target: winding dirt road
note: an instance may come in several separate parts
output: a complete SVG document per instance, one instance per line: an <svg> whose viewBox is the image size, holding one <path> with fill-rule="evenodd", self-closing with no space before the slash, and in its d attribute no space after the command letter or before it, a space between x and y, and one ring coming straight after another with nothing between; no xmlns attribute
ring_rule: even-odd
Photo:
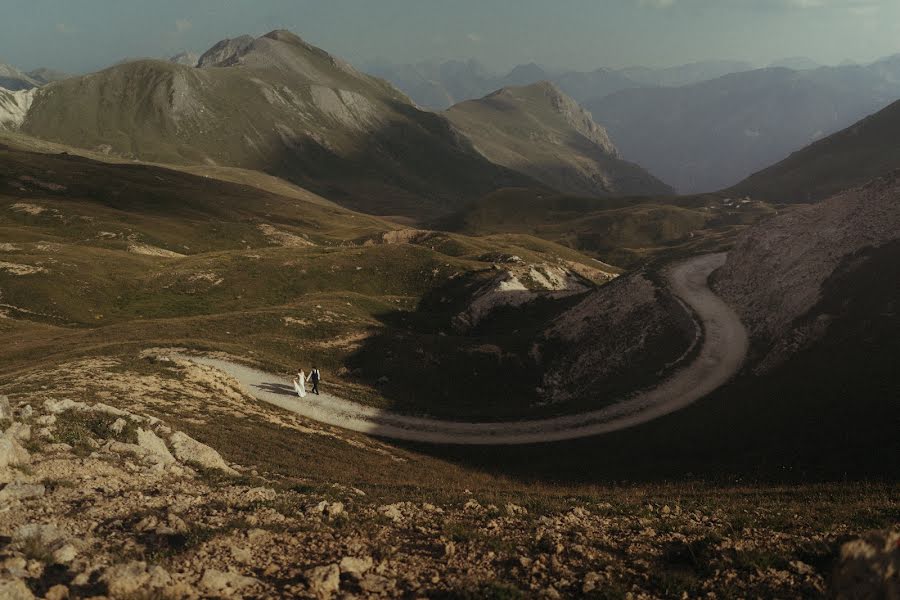
<svg viewBox="0 0 900 600"><path fill-rule="evenodd" d="M702 346L696 358L656 387L639 393L623 402L594 411L562 417L512 422L472 423L447 421L407 416L365 406L327 394L298 399L288 380L235 363L210 358L186 357L196 362L219 368L237 379L256 398L323 423L379 437L439 444L484 445L517 445L577 439L620 430L650 421L688 406L728 381L739 369L748 349L747 333L735 312L710 290L707 283L709 275L725 262L725 254L709 254L674 264L666 273L672 291L694 311L703 329Z"/></svg>

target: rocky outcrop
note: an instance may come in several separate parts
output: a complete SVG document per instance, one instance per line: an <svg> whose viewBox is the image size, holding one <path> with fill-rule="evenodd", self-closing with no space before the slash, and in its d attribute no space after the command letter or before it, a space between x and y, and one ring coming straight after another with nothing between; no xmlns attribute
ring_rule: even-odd
<svg viewBox="0 0 900 600"><path fill-rule="evenodd" d="M536 353L545 367L543 391L546 401L554 403L580 398L607 398L608 403L616 400L616 395L644 387L658 379L686 357L696 339L698 328L689 312L668 289L649 278L646 273L639 272L624 276L598 289L560 316L544 332L536 347ZM625 382L626 377L634 377L638 372L643 380Z"/></svg>
<svg viewBox="0 0 900 600"><path fill-rule="evenodd" d="M724 266L714 275L713 284L717 292L735 306L760 350L759 369L766 370L782 362L796 352L811 345L826 332L829 317L804 319L824 297L823 285L842 267L858 268L866 259L859 254L865 249L876 249L900 237L900 173L874 181L866 186L840 194L820 204L791 210L751 227L739 237ZM847 297L854 295L854 290L847 290Z"/></svg>
<svg viewBox="0 0 900 600"><path fill-rule="evenodd" d="M546 264L527 264L517 257L510 257L516 261L498 265L498 272L475 291L466 309L453 318L453 326L458 331L466 331L476 326L492 312L501 307L518 307L535 300L543 298L559 299L587 292L593 287L591 281L580 275L577 271L566 266Z"/></svg>
<svg viewBox="0 0 900 600"><path fill-rule="evenodd" d="M874 531L852 541L845 543L841 548L839 562L836 568L833 582L835 600L852 600L864 598L878 598L891 599L900 598L900 530L895 529L886 531Z"/></svg>
<svg viewBox="0 0 900 600"><path fill-rule="evenodd" d="M557 86L549 82L545 81L534 85L543 91L554 110L560 114L573 129L606 153L616 158L620 157L619 151L614 145L605 129L594 121L592 115L572 98L561 91Z"/></svg>
<svg viewBox="0 0 900 600"><path fill-rule="evenodd" d="M37 92L36 88L17 91L9 91L4 89L0 89L0 129L16 130L22 125L25 120L35 98Z"/></svg>
<svg viewBox="0 0 900 600"><path fill-rule="evenodd" d="M217 451L181 432L174 432L169 440L175 455L181 461L196 466L207 469L217 470L230 475L239 474L225 462Z"/></svg>

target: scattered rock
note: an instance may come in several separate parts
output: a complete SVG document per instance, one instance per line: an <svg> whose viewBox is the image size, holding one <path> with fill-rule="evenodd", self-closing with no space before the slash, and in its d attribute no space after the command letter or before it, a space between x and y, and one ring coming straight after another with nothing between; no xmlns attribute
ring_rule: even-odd
<svg viewBox="0 0 900 600"><path fill-rule="evenodd" d="M23 420L27 420L31 418L34 413L34 408L30 405L25 405L19 409L19 418Z"/></svg>
<svg viewBox="0 0 900 600"><path fill-rule="evenodd" d="M370 594L386 594L392 591L396 587L393 581L383 576L373 573L366 574L360 581L359 585L362 590Z"/></svg>
<svg viewBox="0 0 900 600"><path fill-rule="evenodd" d="M597 573L592 571L585 574L582 587L582 593L588 594L601 587L602 577Z"/></svg>
<svg viewBox="0 0 900 600"><path fill-rule="evenodd" d="M9 502L15 500L20 500L39 497L43 496L46 491L45 486L40 484L32 484L13 482L0 489L0 502Z"/></svg>
<svg viewBox="0 0 900 600"><path fill-rule="evenodd" d="M161 567L155 566L148 570L146 562L141 561L133 561L128 563L111 566L105 572L102 579L107 585L109 595L114 598L135 596L140 592L145 592L147 588L158 589L167 586L171 581L169 574Z"/></svg>
<svg viewBox="0 0 900 600"><path fill-rule="evenodd" d="M117 434L121 434L127 425L127 421L120 417L115 420L110 426L110 430Z"/></svg>
<svg viewBox="0 0 900 600"><path fill-rule="evenodd" d="M70 563L77 557L77 549L71 543L67 543L53 552L53 558L57 563L64 564Z"/></svg>
<svg viewBox="0 0 900 600"><path fill-rule="evenodd" d="M44 405L46 411L52 414L57 415L69 410L83 410L87 408L86 404L82 402L77 402L70 399L62 399L60 400L47 400Z"/></svg>
<svg viewBox="0 0 900 600"><path fill-rule="evenodd" d="M372 568L374 563L372 557L368 556L364 557L357 557L347 556L342 558L339 564L340 572L345 574L349 574L358 577L364 574Z"/></svg>
<svg viewBox="0 0 900 600"><path fill-rule="evenodd" d="M46 415L43 415L37 418L34 422L38 425L45 426L50 426L55 424L57 420L56 415L50 414Z"/></svg>
<svg viewBox="0 0 900 600"><path fill-rule="evenodd" d="M333 595L339 591L341 570L338 564L333 564L325 566L321 566L310 569L306 574L310 591L317 599L324 600L330 599Z"/></svg>
<svg viewBox="0 0 900 600"><path fill-rule="evenodd" d="M218 452L212 448L195 440L182 432L176 432L169 438L175 455L180 461L204 468L218 470L230 475L239 475L236 471L227 465Z"/></svg>
<svg viewBox="0 0 900 600"><path fill-rule="evenodd" d="M401 505L400 503L395 503L397 504L385 505L378 508L378 512L382 515L398 523L404 520L403 514L400 509Z"/></svg>
<svg viewBox="0 0 900 600"><path fill-rule="evenodd" d="M508 516L512 517L523 516L528 514L527 509L521 506L512 503L508 503L505 507L506 512Z"/></svg>
<svg viewBox="0 0 900 600"><path fill-rule="evenodd" d="M65 600L69 598L69 588L62 584L58 584L53 586L48 590L44 596L45 600Z"/></svg>
<svg viewBox="0 0 900 600"><path fill-rule="evenodd" d="M30 454L18 442L14 437L5 435L0 435L0 470L10 466L14 466L28 464L30 461Z"/></svg>
<svg viewBox="0 0 900 600"><path fill-rule="evenodd" d="M6 436L17 441L22 442L27 441L31 439L31 426L21 423L13 423L7 430L5 433Z"/></svg>
<svg viewBox="0 0 900 600"><path fill-rule="evenodd" d="M10 403L8 397L4 395L0 395L0 420L5 419L11 420L13 418L13 414Z"/></svg>
<svg viewBox="0 0 900 600"><path fill-rule="evenodd" d="M204 573L199 585L206 590L224 595L231 595L259 583L255 578L244 576L237 573L221 571L216 569L207 569Z"/></svg>
<svg viewBox="0 0 900 600"><path fill-rule="evenodd" d="M253 562L253 556L252 551L249 547L243 546L232 546L230 550L232 557L238 562L242 564L248 565Z"/></svg>

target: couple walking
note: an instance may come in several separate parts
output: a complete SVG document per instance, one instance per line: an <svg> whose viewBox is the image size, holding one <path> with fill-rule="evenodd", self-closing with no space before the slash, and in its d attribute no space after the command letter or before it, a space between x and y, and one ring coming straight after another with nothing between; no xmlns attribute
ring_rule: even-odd
<svg viewBox="0 0 900 600"><path fill-rule="evenodd" d="M317 367L313 367L313 368L307 377L302 368L298 370L297 376L293 380L294 388L300 398L306 397L306 383L310 382L312 386L311 392L319 395L318 385L321 379L320 372Z"/></svg>

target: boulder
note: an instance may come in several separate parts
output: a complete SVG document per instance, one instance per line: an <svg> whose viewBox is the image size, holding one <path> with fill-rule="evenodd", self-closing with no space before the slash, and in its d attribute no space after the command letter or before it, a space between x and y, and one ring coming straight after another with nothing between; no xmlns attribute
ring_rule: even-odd
<svg viewBox="0 0 900 600"><path fill-rule="evenodd" d="M76 548L72 543L67 543L52 552L54 561L60 564L67 564L72 562L76 557L78 553Z"/></svg>
<svg viewBox="0 0 900 600"><path fill-rule="evenodd" d="M306 577L308 581L310 591L318 600L327 600L340 590L340 568L338 564L329 564L331 565L315 567L306 572Z"/></svg>
<svg viewBox="0 0 900 600"><path fill-rule="evenodd" d="M4 395L0 395L0 420L5 419L11 420L13 418L13 414L8 397Z"/></svg>
<svg viewBox="0 0 900 600"><path fill-rule="evenodd" d="M83 410L87 408L86 404L82 402L77 402L70 399L62 399L60 400L47 400L44 405L45 409L52 414L60 414L68 410Z"/></svg>
<svg viewBox="0 0 900 600"><path fill-rule="evenodd" d="M155 457L160 464L167 465L175 463L175 459L168 449L164 441L160 438L151 430L137 429L137 445L146 450Z"/></svg>
<svg viewBox="0 0 900 600"><path fill-rule="evenodd" d="M174 432L170 438L175 457L183 462L204 468L218 470L230 475L239 475L236 471L227 465L218 452L212 448L195 440L182 432Z"/></svg>
<svg viewBox="0 0 900 600"><path fill-rule="evenodd" d="M109 596L113 598L130 597L145 594L148 589L158 589L168 586L171 582L171 577L162 567L154 566L148 569L146 562L140 561L132 561L132 562L116 565L107 568L101 579L107 584Z"/></svg>
<svg viewBox="0 0 900 600"><path fill-rule="evenodd" d="M27 441L31 439L31 427L23 423L13 423L7 430L5 433L6 436L21 442Z"/></svg>
<svg viewBox="0 0 900 600"><path fill-rule="evenodd" d="M46 491L45 486L41 484L30 484L18 482L13 482L0 489L0 503L4 503L16 500L21 500L31 498L40 497L44 495Z"/></svg>
<svg viewBox="0 0 900 600"><path fill-rule="evenodd" d="M48 590L44 596L45 600L67 600L69 597L69 588L62 584L58 584L53 586Z"/></svg>
<svg viewBox="0 0 900 600"><path fill-rule="evenodd" d="M21 579L12 579L10 580L0 580L0 598L7 600L33 600L34 596L30 590Z"/></svg>
<svg viewBox="0 0 900 600"><path fill-rule="evenodd" d="M237 573L221 571L216 569L207 569L204 573L199 585L206 590L213 593L224 596L233 594L259 583L256 579L251 577L243 576Z"/></svg>
<svg viewBox="0 0 900 600"><path fill-rule="evenodd" d="M357 557L347 556L342 558L339 564L340 572L343 574L347 574L360 577L372 568L374 563L372 557L368 556L364 557Z"/></svg>
<svg viewBox="0 0 900 600"><path fill-rule="evenodd" d="M19 443L13 436L4 435L0 435L0 469L5 469L6 467L26 464L30 462L30 454Z"/></svg>
<svg viewBox="0 0 900 600"><path fill-rule="evenodd" d="M900 598L900 529L870 532L855 540L845 543L841 548L839 560L834 576L834 598L840 600L862 598Z"/></svg>

